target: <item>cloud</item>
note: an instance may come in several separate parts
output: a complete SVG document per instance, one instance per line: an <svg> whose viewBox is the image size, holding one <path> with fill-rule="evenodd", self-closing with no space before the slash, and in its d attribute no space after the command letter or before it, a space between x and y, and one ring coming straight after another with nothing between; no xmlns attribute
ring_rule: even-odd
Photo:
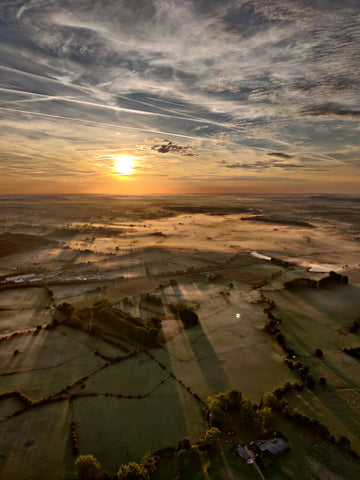
<svg viewBox="0 0 360 480"><path fill-rule="evenodd" d="M305 161L301 163L292 163L280 161L265 161L259 160L252 163L244 163L238 162L232 163L228 163L225 161L220 161L219 164L228 169L237 169L255 172L277 169L281 169L285 171L294 171L296 170L303 171L318 172L323 171L328 167L324 167L317 165L313 166L311 160L310 163Z"/></svg>
<svg viewBox="0 0 360 480"><path fill-rule="evenodd" d="M170 154L177 169L175 176L189 169L196 175L218 172L223 176L237 169L268 173L279 168L293 176L298 172L336 171L337 164L330 161L331 151L341 158L344 172L349 172L357 158L359 132L353 120L359 117L360 66L358 56L358 29L360 14L357 0L332 1L282 0L184 0L124 0L96 2L87 0L6 0L0 3L0 66L1 78L0 100L2 111L0 149L16 163L19 159L32 156L34 162L48 155L47 172L63 171L56 165L66 157L77 163L85 152L124 148L136 145L147 145L154 152L163 153L155 158L159 176ZM180 158L194 156L198 159L190 164Z"/></svg>
<svg viewBox="0 0 360 480"><path fill-rule="evenodd" d="M195 156L194 150L194 146L184 146L173 143L172 141L164 140L165 143L154 145L151 148L152 151L157 151L155 152L162 153L179 154L185 156Z"/></svg>
<svg viewBox="0 0 360 480"><path fill-rule="evenodd" d="M311 106L303 109L302 112L303 114L313 116L330 116L332 115L344 117L356 117L360 116L360 109L356 109L347 107L332 103L323 103L325 104Z"/></svg>
<svg viewBox="0 0 360 480"><path fill-rule="evenodd" d="M295 158L293 157L295 156L291 155L281 152L270 152L266 155L273 156L285 159L290 159Z"/></svg>

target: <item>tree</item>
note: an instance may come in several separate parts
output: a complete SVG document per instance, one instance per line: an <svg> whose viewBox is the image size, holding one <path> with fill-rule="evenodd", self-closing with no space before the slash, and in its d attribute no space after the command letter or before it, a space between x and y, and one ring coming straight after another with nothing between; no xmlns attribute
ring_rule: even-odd
<svg viewBox="0 0 360 480"><path fill-rule="evenodd" d="M150 480L150 476L148 470L144 465L134 462L129 462L129 464L121 466L117 474L119 480Z"/></svg>
<svg viewBox="0 0 360 480"><path fill-rule="evenodd" d="M80 455L76 461L75 465L77 473L77 480L95 480L98 478L101 468L99 461L92 455Z"/></svg>
<svg viewBox="0 0 360 480"><path fill-rule="evenodd" d="M157 463L158 458L157 457L153 455L148 454L144 456L141 461L141 465L145 468L146 468L149 474L150 478L152 478L156 471Z"/></svg>
<svg viewBox="0 0 360 480"><path fill-rule="evenodd" d="M191 446L191 442L189 438L185 437L179 442L178 446L179 450L183 450L182 449L186 450L190 450Z"/></svg>
<svg viewBox="0 0 360 480"><path fill-rule="evenodd" d="M240 407L241 406L242 398L242 393L235 389L231 389L233 390L229 390L226 394L227 396L228 406L229 410L234 410Z"/></svg>
<svg viewBox="0 0 360 480"><path fill-rule="evenodd" d="M351 444L350 440L345 436L340 436L338 440L338 442L342 447L349 448Z"/></svg>
<svg viewBox="0 0 360 480"><path fill-rule="evenodd" d="M199 439L198 444L200 449L208 449L217 447L220 437L221 433L219 429L215 427L211 427L213 428L208 429L203 436Z"/></svg>
<svg viewBox="0 0 360 480"><path fill-rule="evenodd" d="M267 392L269 393L265 393L262 399L262 404L264 407L275 408L278 402L278 400L275 395L271 392Z"/></svg>
<svg viewBox="0 0 360 480"><path fill-rule="evenodd" d="M256 415L254 416L254 420L255 426L259 429L264 432L269 428L271 422L272 416L272 411L270 407L262 407L262 408L257 411L256 410Z"/></svg>
<svg viewBox="0 0 360 480"><path fill-rule="evenodd" d="M311 390L312 389L315 387L315 381L312 375L307 373L303 380L306 387L307 388Z"/></svg>
<svg viewBox="0 0 360 480"><path fill-rule="evenodd" d="M317 348L314 353L317 358L321 358L323 357L323 353L321 349Z"/></svg>

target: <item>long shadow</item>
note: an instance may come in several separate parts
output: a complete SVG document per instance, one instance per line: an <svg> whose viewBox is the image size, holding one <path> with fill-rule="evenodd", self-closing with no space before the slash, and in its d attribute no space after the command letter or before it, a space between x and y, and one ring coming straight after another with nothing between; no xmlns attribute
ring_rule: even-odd
<svg viewBox="0 0 360 480"><path fill-rule="evenodd" d="M188 344L194 354L189 356L189 362L193 361L197 363L210 392L215 393L228 390L230 388L227 375L222 366L219 359L200 322L195 326L184 330L179 335L184 335L184 341ZM174 294L179 303L187 303L187 302L179 285L175 284L171 286ZM166 359L169 365L171 365L171 351L169 351L166 344L164 346L164 350L167 354L168 358ZM200 340L197 344L201 343L201 347L197 350L193 347L194 339ZM186 386L187 384L187 379L181 379ZM178 323L182 323L179 319Z"/></svg>
<svg viewBox="0 0 360 480"><path fill-rule="evenodd" d="M211 392L215 393L228 390L230 387L227 375L221 364L217 354L207 336L200 323L197 326L190 329L185 329L184 332L190 345L192 345L193 337L192 339L191 330L196 330L197 334L197 338L201 337L201 340L197 344L201 343L201 347L196 351L192 346L195 356L194 361L197 361L199 366Z"/></svg>

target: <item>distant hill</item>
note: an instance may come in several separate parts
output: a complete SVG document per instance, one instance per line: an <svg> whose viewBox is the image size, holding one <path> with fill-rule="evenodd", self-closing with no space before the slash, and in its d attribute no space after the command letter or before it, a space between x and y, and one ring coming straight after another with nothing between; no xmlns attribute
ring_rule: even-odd
<svg viewBox="0 0 360 480"><path fill-rule="evenodd" d="M57 242L48 239L41 236L34 235L5 232L5 233L0 234L0 258L9 255L14 254L21 253L33 250L40 247L44 247L50 245L55 245Z"/></svg>

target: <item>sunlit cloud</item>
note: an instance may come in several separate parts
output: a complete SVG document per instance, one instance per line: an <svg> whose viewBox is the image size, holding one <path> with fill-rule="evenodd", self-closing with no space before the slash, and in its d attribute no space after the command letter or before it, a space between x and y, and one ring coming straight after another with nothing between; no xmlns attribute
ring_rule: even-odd
<svg viewBox="0 0 360 480"><path fill-rule="evenodd" d="M250 182L272 180L272 174L282 171L276 182L318 183L320 176L339 179L339 189L347 192L346 179L354 176L358 160L359 134L358 124L360 63L358 57L360 10L358 1L323 2L252 0L196 1L154 0L93 2L89 0L30 0L26 2L8 0L0 3L1 73L0 91L2 136L0 142L3 171L14 179L21 173L30 185L32 178L44 179L44 190L50 177L56 182L74 177L74 188L99 175L98 191L106 191L100 177L110 181L109 170L98 165L100 156L106 157L110 151L127 150L129 155L148 154L136 166L133 175L139 182L138 186L133 182L134 193L142 190L141 177L171 178L182 189L188 177L220 185L241 180L234 173L241 171L252 175ZM121 179L115 179L111 188L121 190ZM92 192L97 186L91 183Z"/></svg>

